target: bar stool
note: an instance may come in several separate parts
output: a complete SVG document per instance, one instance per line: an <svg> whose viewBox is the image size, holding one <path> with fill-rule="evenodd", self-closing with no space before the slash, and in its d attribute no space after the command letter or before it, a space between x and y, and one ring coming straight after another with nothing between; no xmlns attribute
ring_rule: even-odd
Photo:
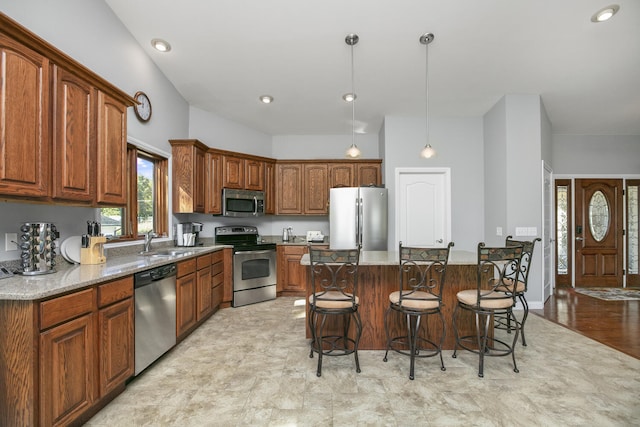
<svg viewBox="0 0 640 427"><path fill-rule="evenodd" d="M514 372L519 372L516 362L514 352L521 326L513 314L516 298L513 286L509 287L514 273L520 270L520 261L523 251L523 246L495 247L486 247L484 243L479 243L477 251L477 289L464 290L457 293L457 303L453 316L453 324L456 341L452 357L456 359L458 347L479 354L479 367L478 376L483 378L484 360L485 356L512 356ZM513 321L512 327L515 332L512 344L491 335L489 329L491 316L503 316ZM457 322L460 310L468 311L475 316L476 335L458 336Z"/></svg>
<svg viewBox="0 0 640 427"><path fill-rule="evenodd" d="M520 325L520 331L522 338L522 345L527 346L525 337L524 328L528 315L529 310L528 303L526 299L526 294L528 287L528 278L536 241L537 242L542 240L538 237L532 241L522 241L512 239L512 236L508 236L505 240L505 246L523 246L523 252L521 258L519 271L513 273L513 277L505 280L508 288L503 290L508 290L513 291L513 287L515 282L515 292L523 308L524 313ZM503 329L510 333L513 329L509 317L499 316L494 316L494 327L498 329Z"/></svg>
<svg viewBox="0 0 640 427"><path fill-rule="evenodd" d="M321 376L323 356L342 356L354 353L356 368L356 372L361 373L357 350L362 331L362 323L358 312L359 300L357 293L357 285L360 248L340 250L320 249L309 246L309 251L311 270L312 293L308 298L309 306L308 320L312 335L309 358L313 358L314 353L318 353L317 377ZM336 321L326 321L330 318L341 319L341 327L336 328ZM355 335L350 336L351 325L352 319L355 326Z"/></svg>
<svg viewBox="0 0 640 427"><path fill-rule="evenodd" d="M410 357L410 366L409 379L414 380L415 358L425 358L439 355L441 364L441 370L445 371L442 355L442 346L445 336L445 321L441 310L442 304L442 292L448 263L450 248L455 245L451 241L446 248L406 247L400 241L399 248L399 290L392 292L389 296L390 305L385 314L384 323L387 340L385 356L382 361L387 362L389 349ZM403 334L392 337L389 322L389 317L392 312L396 312L406 317L406 330ZM439 341L429 335L428 326L428 315L439 315L441 326ZM420 333L421 323L426 324L424 334Z"/></svg>

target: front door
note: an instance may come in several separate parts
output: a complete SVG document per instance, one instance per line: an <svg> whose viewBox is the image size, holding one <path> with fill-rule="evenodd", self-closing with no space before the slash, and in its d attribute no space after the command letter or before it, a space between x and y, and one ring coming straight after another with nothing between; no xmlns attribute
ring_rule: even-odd
<svg viewBox="0 0 640 427"><path fill-rule="evenodd" d="M575 283L576 287L621 287L623 282L623 182L619 179L575 179L575 186Z"/></svg>

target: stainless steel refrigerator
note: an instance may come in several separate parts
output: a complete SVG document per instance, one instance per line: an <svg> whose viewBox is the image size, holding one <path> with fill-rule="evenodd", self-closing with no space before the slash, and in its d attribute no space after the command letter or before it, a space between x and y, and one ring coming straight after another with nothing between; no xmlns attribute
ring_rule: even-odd
<svg viewBox="0 0 640 427"><path fill-rule="evenodd" d="M358 244L362 244L362 250L377 251L387 251L387 204L388 197L386 188L367 187L330 188L330 249L356 248Z"/></svg>

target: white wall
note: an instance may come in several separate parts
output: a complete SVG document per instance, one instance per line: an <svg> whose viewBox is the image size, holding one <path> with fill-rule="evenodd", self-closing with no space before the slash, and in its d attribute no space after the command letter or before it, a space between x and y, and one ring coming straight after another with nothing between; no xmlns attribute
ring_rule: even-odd
<svg viewBox="0 0 640 427"><path fill-rule="evenodd" d="M573 175L600 175L605 174L618 176L622 174L640 174L640 135L631 136L617 135L567 135L555 134L552 138L552 150L554 174Z"/></svg>
<svg viewBox="0 0 640 427"><path fill-rule="evenodd" d="M346 159L345 152L350 147L352 140L351 135L275 135L273 138L273 157L279 159ZM356 136L356 144L361 151L361 159L376 159L381 157L378 148L378 135L374 134L360 134Z"/></svg>
<svg viewBox="0 0 640 427"><path fill-rule="evenodd" d="M507 125L506 98L503 97L484 115L484 156L483 160L484 166L484 231L482 240L489 245L497 245L504 241L504 237L498 236L497 227L502 228L502 236L506 236L507 214L506 204L507 200L507 188L505 166L507 162Z"/></svg>
<svg viewBox="0 0 640 427"><path fill-rule="evenodd" d="M138 121L130 108L128 115L128 134L143 142L170 153L168 139L188 137L188 107L186 102L154 64L148 55L114 15L109 7L102 1L71 0L59 1L37 0L0 0L0 10L5 14L50 43L122 90L132 95L139 90L146 92L151 99L153 110L151 121L145 124ZM0 202L0 261L20 258L18 251L5 252L5 233L17 233L22 222L31 221L55 222L61 234L61 239L86 232L86 220L94 219L93 210L88 208Z"/></svg>
<svg viewBox="0 0 640 427"><path fill-rule="evenodd" d="M389 193L389 233L388 246L389 250L396 250L395 221L395 169L399 167L451 167L451 181L452 239L455 243L455 249L475 251L477 243L483 239L483 213L484 209L483 192L483 126L481 118L430 118L430 142L438 154L429 160L418 156L425 143L425 133L424 118L412 118L392 116L386 116L384 121L383 140L381 144L384 149L384 181Z"/></svg>

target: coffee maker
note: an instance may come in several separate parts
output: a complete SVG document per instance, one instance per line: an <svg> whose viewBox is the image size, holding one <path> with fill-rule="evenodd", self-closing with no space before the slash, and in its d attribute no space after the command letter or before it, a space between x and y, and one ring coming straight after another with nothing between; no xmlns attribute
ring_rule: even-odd
<svg viewBox="0 0 640 427"><path fill-rule="evenodd" d="M196 222L186 222L184 223L180 223L174 224L174 242L175 246L181 246L192 247L198 245L198 238L199 234L202 230L203 224Z"/></svg>

